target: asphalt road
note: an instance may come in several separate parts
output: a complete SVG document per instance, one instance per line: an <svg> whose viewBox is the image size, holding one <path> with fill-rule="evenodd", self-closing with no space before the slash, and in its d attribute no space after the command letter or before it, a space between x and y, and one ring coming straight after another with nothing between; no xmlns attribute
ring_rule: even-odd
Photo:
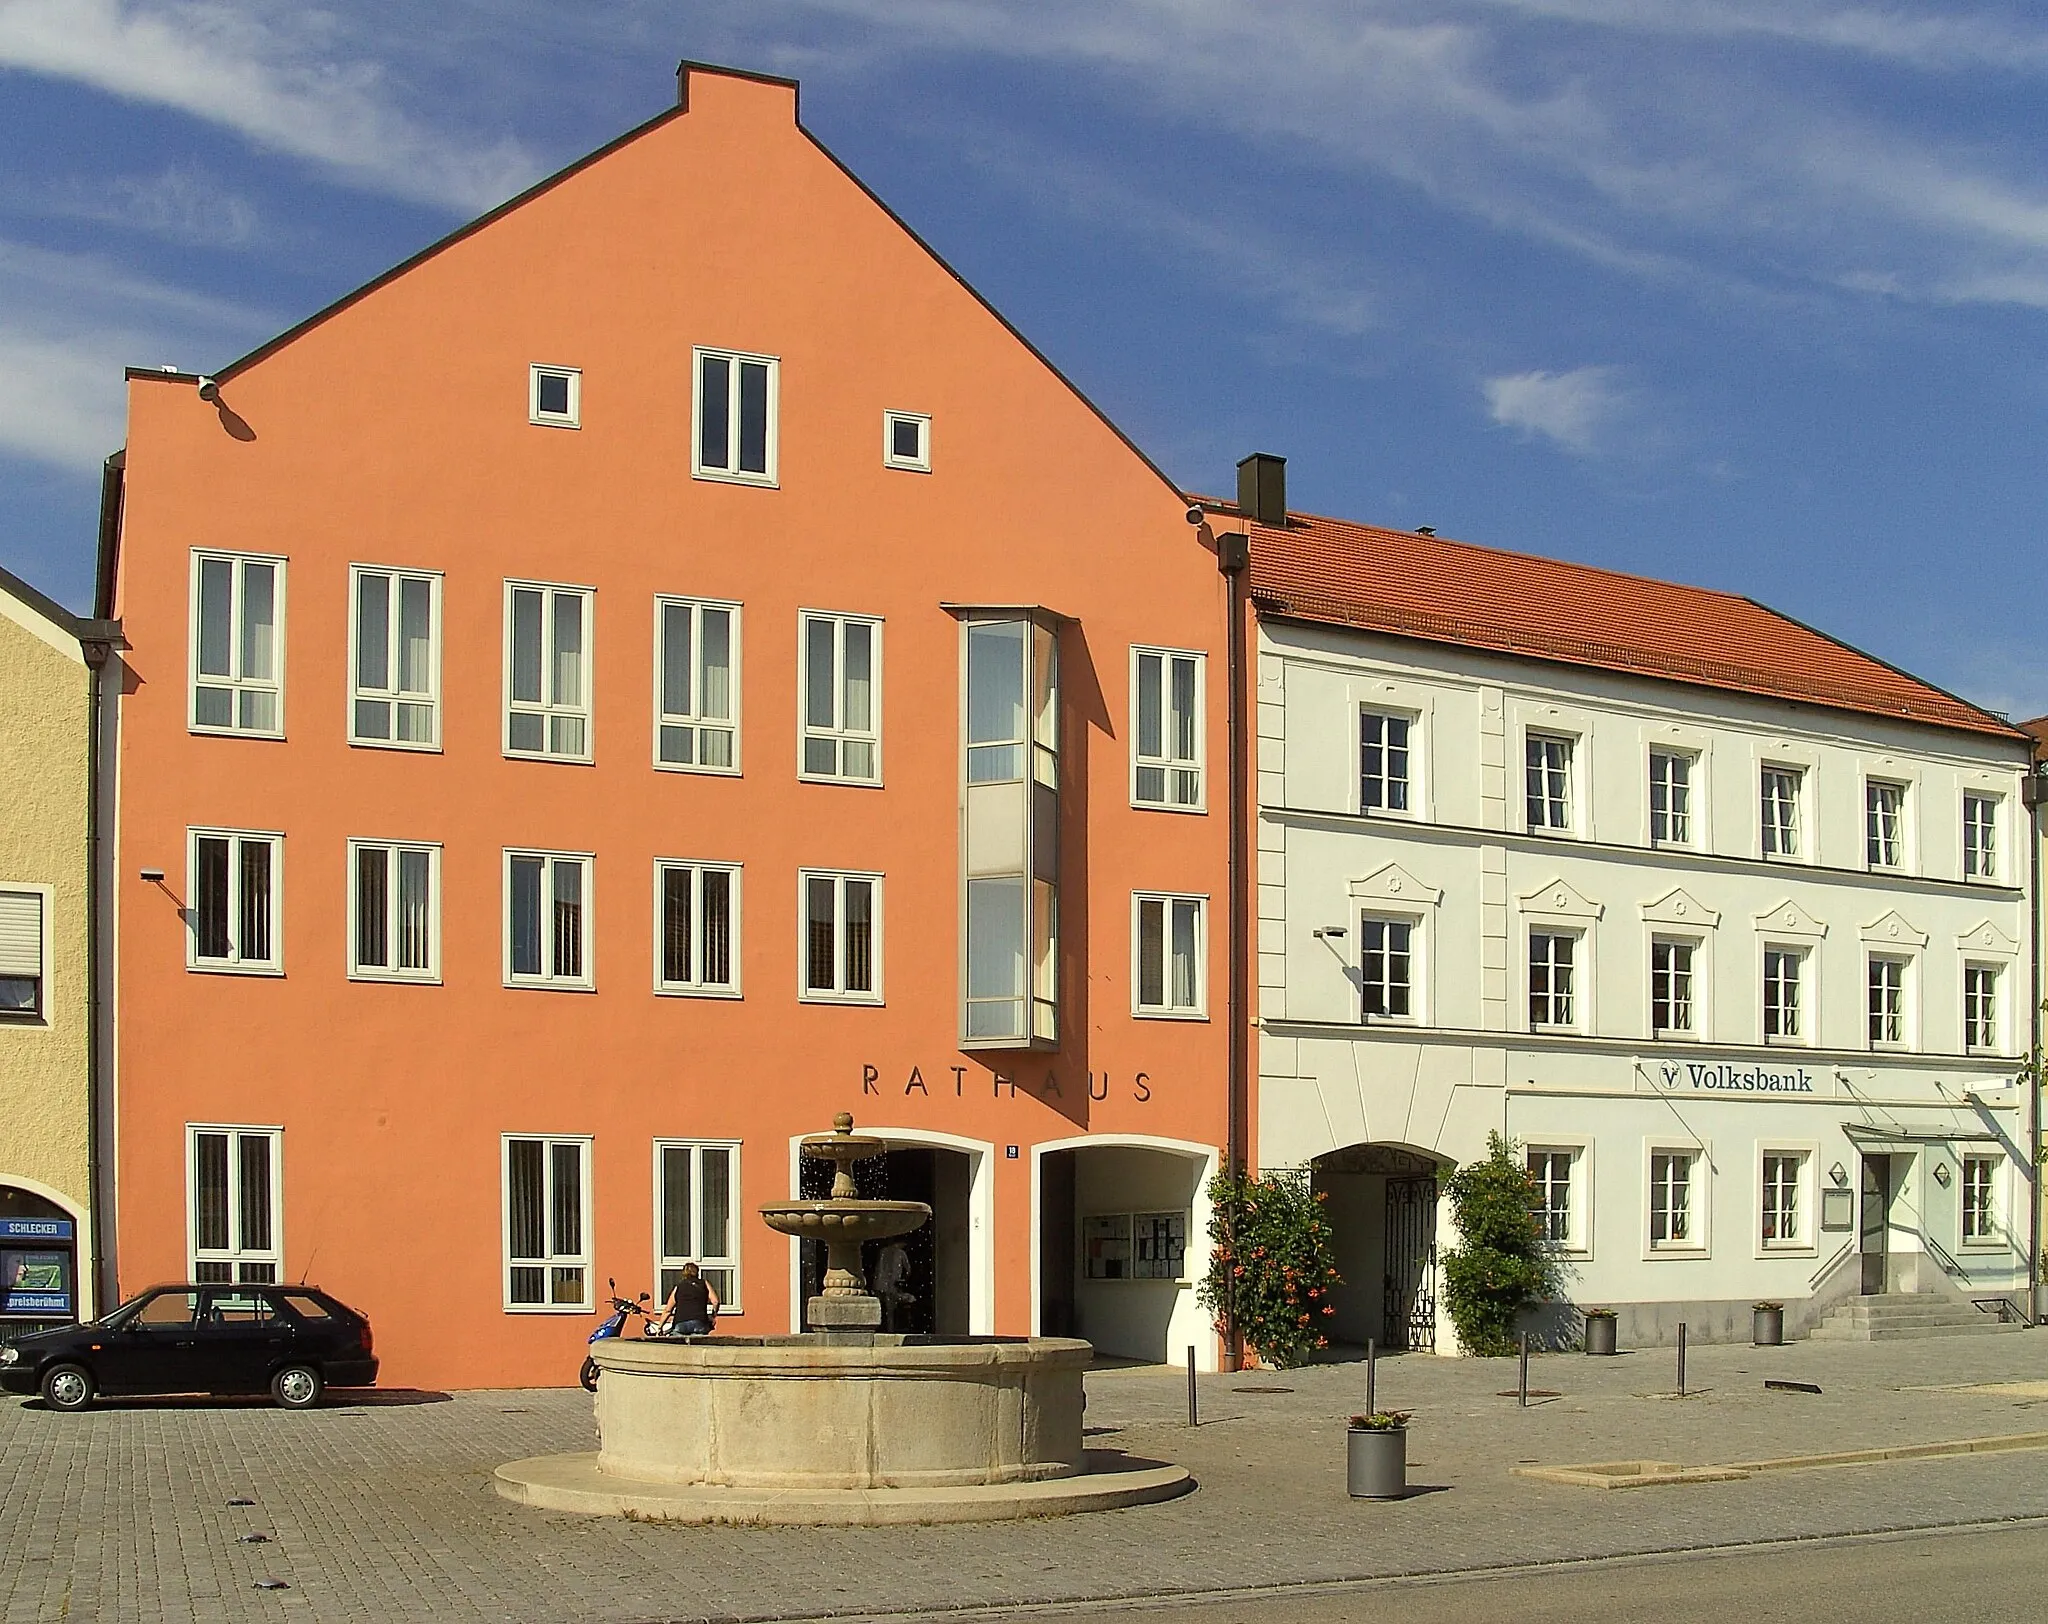
<svg viewBox="0 0 2048 1624"><path fill-rule="evenodd" d="M1640 1620L1800 1621L1868 1617L1924 1624L2005 1624L2048 1619L2048 1520L1903 1535L1808 1541L1675 1556L1606 1560L1439 1579L1376 1581L1330 1588L1290 1588L1231 1596L977 1613L983 1621L1127 1618L1182 1624L1484 1624L1495 1619L1520 1624L1628 1624Z"/></svg>

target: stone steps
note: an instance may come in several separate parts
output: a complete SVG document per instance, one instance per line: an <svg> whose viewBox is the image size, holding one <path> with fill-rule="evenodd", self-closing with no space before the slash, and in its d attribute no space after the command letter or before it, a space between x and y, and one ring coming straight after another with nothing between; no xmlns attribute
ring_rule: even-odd
<svg viewBox="0 0 2048 1624"><path fill-rule="evenodd" d="M2020 1323L2006 1321L1966 1303L1929 1293L1899 1293L1853 1299L1830 1310L1819 1326L1809 1333L1809 1340L1869 1342L1945 1336L1988 1334L2025 1329Z"/></svg>

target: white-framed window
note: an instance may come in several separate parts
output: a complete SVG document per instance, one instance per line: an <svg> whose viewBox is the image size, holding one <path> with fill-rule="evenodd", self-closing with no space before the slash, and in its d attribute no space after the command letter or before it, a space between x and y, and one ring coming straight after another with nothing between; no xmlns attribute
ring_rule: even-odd
<svg viewBox="0 0 2048 1624"><path fill-rule="evenodd" d="M738 996L740 991L740 906L741 870L738 864L658 860L656 864L656 989L663 993Z"/></svg>
<svg viewBox="0 0 2048 1624"><path fill-rule="evenodd" d="M1801 805L1803 774L1799 768L1766 764L1760 773L1760 851L1765 858L1798 857L1802 852Z"/></svg>
<svg viewBox="0 0 2048 1624"><path fill-rule="evenodd" d="M1872 1047L1903 1047L1908 1040L1906 989L1910 961L1901 957L1873 954L1867 961L1867 1034Z"/></svg>
<svg viewBox="0 0 2048 1624"><path fill-rule="evenodd" d="M1961 1158L1960 1235L1963 1244L1984 1246L1997 1244L1996 1178L2001 1159L1993 1156L1966 1155Z"/></svg>
<svg viewBox="0 0 2048 1624"><path fill-rule="evenodd" d="M1137 807L1198 812L1204 808L1204 734L1206 655L1196 652L1134 646L1132 650L1132 802Z"/></svg>
<svg viewBox="0 0 2048 1624"><path fill-rule="evenodd" d="M740 1141L659 1139L654 1142L656 1286L655 1301L664 1302L688 1263L694 1261L717 1296L723 1312L740 1312Z"/></svg>
<svg viewBox="0 0 2048 1624"><path fill-rule="evenodd" d="M1962 797L1963 851L1963 874L1965 878L1995 881L1999 873L1998 828L1999 798L1990 795L1967 793Z"/></svg>
<svg viewBox="0 0 2048 1624"><path fill-rule="evenodd" d="M276 1128L196 1124L187 1126L188 1242L192 1281L204 1283L276 1282L281 1276L282 1248L281 1130Z"/></svg>
<svg viewBox="0 0 2048 1624"><path fill-rule="evenodd" d="M191 731L283 736L283 673L286 560L281 557L194 550L191 556Z"/></svg>
<svg viewBox="0 0 2048 1624"><path fill-rule="evenodd" d="M1133 1013L1140 1016L1167 1018L1203 1018L1206 1014L1207 953L1205 897L1156 893L1133 894Z"/></svg>
<svg viewBox="0 0 2048 1624"><path fill-rule="evenodd" d="M1806 1191L1810 1154L1806 1151L1768 1147L1760 1153L1760 1182L1759 1243L1764 1250L1809 1248L1813 1243Z"/></svg>
<svg viewBox="0 0 2048 1624"><path fill-rule="evenodd" d="M46 1018L45 977L45 924L48 905L47 893L40 889L0 889L0 1023L34 1024Z"/></svg>
<svg viewBox="0 0 2048 1624"><path fill-rule="evenodd" d="M1654 937L1651 944L1651 1024L1653 1036L1693 1036L1697 1030L1694 994L1694 968L1697 943L1689 939Z"/></svg>
<svg viewBox="0 0 2048 1624"><path fill-rule="evenodd" d="M592 1306L590 1256L591 1212L591 1138L587 1136L533 1136L506 1134L501 1139L505 1249L505 1309L509 1312L585 1312Z"/></svg>
<svg viewBox="0 0 2048 1624"><path fill-rule="evenodd" d="M1697 758L1688 752L1651 751L1649 758L1650 842L1657 846L1688 846L1693 844L1693 811L1692 790Z"/></svg>
<svg viewBox="0 0 2048 1624"><path fill-rule="evenodd" d="M1533 1189L1532 1212L1541 1238L1552 1247L1570 1251L1583 1251L1588 1230L1585 1220L1585 1196L1582 1188L1584 1147L1532 1144L1526 1148L1526 1167Z"/></svg>
<svg viewBox="0 0 2048 1624"><path fill-rule="evenodd" d="M806 611L800 613L800 686L799 777L874 785L881 781L881 748L883 623L879 618Z"/></svg>
<svg viewBox="0 0 2048 1624"><path fill-rule="evenodd" d="M1525 793L1527 825L1531 830L1568 830L1572 824L1572 772L1573 740L1568 737L1530 732L1525 739Z"/></svg>
<svg viewBox="0 0 2048 1624"><path fill-rule="evenodd" d="M1410 717L1360 709L1360 811L1405 813L1411 810L1410 746L1412 721Z"/></svg>
<svg viewBox="0 0 2048 1624"><path fill-rule="evenodd" d="M1803 949L1783 946L1767 946L1763 953L1762 994L1763 1036L1766 1043L1805 1043L1804 979L1807 956Z"/></svg>
<svg viewBox="0 0 2048 1624"><path fill-rule="evenodd" d="M1965 963L1963 979L1963 1013L1964 1045L1967 1052L1998 1052L2004 1048L2000 1029L1999 966L1980 963Z"/></svg>
<svg viewBox="0 0 2048 1624"><path fill-rule="evenodd" d="M1904 784L1874 779L1865 782L1867 864L1873 868L1900 868L1905 862L1905 828L1907 788Z"/></svg>
<svg viewBox="0 0 2048 1624"><path fill-rule="evenodd" d="M800 997L805 1000L880 1004L882 1000L882 874L799 870L800 904L803 931Z"/></svg>
<svg viewBox="0 0 2048 1624"><path fill-rule="evenodd" d="M194 828L188 831L188 969L273 974L282 972L282 834Z"/></svg>
<svg viewBox="0 0 2048 1624"><path fill-rule="evenodd" d="M698 347L694 352L696 433L693 450L693 474L699 478L766 486L776 484L779 434L779 359L772 357Z"/></svg>
<svg viewBox="0 0 2048 1624"><path fill-rule="evenodd" d="M440 881L441 847L436 843L349 841L349 971L353 978L437 982L440 978Z"/></svg>
<svg viewBox="0 0 2048 1624"><path fill-rule="evenodd" d="M505 851L505 979L506 985L582 989L593 987L591 908L594 858L589 854L509 849Z"/></svg>
<svg viewBox="0 0 2048 1624"><path fill-rule="evenodd" d="M884 413L883 436L883 459L886 467L910 471L931 472L931 417L927 414L891 410Z"/></svg>
<svg viewBox="0 0 2048 1624"><path fill-rule="evenodd" d="M352 744L428 749L440 748L441 597L443 580L439 572L352 565L350 600L351 685L349 703L349 739Z"/></svg>
<svg viewBox="0 0 2048 1624"><path fill-rule="evenodd" d="M580 427L581 368L534 364L530 368L529 408L531 424L549 426L574 429Z"/></svg>
<svg viewBox="0 0 2048 1624"><path fill-rule="evenodd" d="M1705 1242L1698 1206L1702 1192L1696 1188L1700 1156L1696 1150L1653 1148L1649 1156L1648 1242L1651 1250L1700 1250Z"/></svg>
<svg viewBox="0 0 2048 1624"><path fill-rule="evenodd" d="M659 596L655 606L656 668L655 766L667 769L737 774L740 770L741 607L738 603Z"/></svg>
<svg viewBox="0 0 2048 1624"><path fill-rule="evenodd" d="M1360 916L1360 953L1363 1019L1368 1020L1411 1020L1419 1014L1415 992L1414 920L1378 917L1369 914Z"/></svg>
<svg viewBox="0 0 2048 1624"><path fill-rule="evenodd" d="M1529 1016L1531 1028L1571 1027L1576 1021L1575 978L1580 937L1577 933L1536 928L1529 933Z"/></svg>
<svg viewBox="0 0 2048 1624"><path fill-rule="evenodd" d="M594 592L582 587L508 580L505 586L505 754L587 762L592 756L591 711Z"/></svg>

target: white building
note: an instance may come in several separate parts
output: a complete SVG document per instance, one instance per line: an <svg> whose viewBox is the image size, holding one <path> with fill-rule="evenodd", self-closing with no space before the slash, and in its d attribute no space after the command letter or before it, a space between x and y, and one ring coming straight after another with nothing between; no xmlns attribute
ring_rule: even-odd
<svg viewBox="0 0 2048 1624"><path fill-rule="evenodd" d="M1744 599L1406 534L1296 516L1288 527L1251 524L1257 639L1258 1163L1307 1166L1329 1196L1344 1277L1336 1340L1453 1349L1434 1281L1435 1242L1451 1238L1438 1175L1484 1154L1490 1129L1521 1143L1543 1191L1542 1215L1565 1260L1570 1305L1615 1307L1624 1345L1747 1335L1754 1300L1782 1301L1791 1335L1855 1293L1928 1291L2022 1302L2028 1282L2030 1187L2025 1090L2015 1085L2036 997L2029 954L2030 814L2021 802L2028 741L2001 720ZM1577 1314L1562 1306L1534 1328L1569 1337Z"/></svg>

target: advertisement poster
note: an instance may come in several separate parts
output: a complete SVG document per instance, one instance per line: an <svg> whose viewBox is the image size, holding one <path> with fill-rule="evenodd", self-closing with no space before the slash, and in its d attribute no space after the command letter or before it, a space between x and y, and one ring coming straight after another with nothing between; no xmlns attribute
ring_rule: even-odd
<svg viewBox="0 0 2048 1624"><path fill-rule="evenodd" d="M73 1227L67 1220L0 1218L0 1315L67 1318L75 1316L72 1239Z"/></svg>

